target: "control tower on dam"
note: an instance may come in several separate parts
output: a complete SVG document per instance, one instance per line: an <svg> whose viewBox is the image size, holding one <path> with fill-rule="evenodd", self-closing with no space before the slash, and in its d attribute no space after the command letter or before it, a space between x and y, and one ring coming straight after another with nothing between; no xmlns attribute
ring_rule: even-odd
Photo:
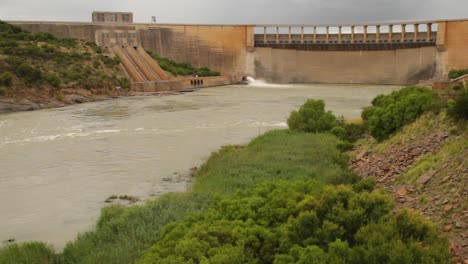
<svg viewBox="0 0 468 264"><path fill-rule="evenodd" d="M399 85L416 84L422 80L445 79L451 69L468 68L468 19L448 20L388 22L382 23L319 25L314 24L294 25L274 24L260 25L205 25L183 24L149 24L133 23L133 13L101 12L93 12L92 22L67 22L9 21L28 30L48 32L60 37L72 37L94 42L101 47L110 47L115 45L136 47L151 51L176 61L189 63L197 67L206 67L219 71L233 82L237 81L248 75L279 83L345 83L368 84L395 84Z"/></svg>

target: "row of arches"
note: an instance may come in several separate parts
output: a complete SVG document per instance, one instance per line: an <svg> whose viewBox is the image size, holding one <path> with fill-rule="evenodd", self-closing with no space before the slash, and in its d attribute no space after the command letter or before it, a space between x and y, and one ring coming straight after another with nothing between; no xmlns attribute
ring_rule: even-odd
<svg viewBox="0 0 468 264"><path fill-rule="evenodd" d="M202 79L198 79L196 80L192 80L190 81L191 85L196 87L197 86L202 86L204 85L204 81Z"/></svg>

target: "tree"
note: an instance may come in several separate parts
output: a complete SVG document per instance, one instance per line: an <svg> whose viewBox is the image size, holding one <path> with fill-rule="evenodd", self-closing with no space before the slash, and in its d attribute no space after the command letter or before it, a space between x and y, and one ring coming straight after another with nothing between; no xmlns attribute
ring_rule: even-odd
<svg viewBox="0 0 468 264"><path fill-rule="evenodd" d="M337 122L336 118L331 111L325 111L325 104L323 100L308 99L304 105L300 107L299 111L293 111L290 116L288 120L288 125L290 129L295 131L312 132L322 132L329 131L336 126Z"/></svg>

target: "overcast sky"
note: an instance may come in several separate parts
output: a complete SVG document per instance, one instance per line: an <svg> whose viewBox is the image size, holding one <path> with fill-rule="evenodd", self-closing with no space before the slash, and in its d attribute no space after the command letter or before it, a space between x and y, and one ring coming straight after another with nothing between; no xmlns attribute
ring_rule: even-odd
<svg viewBox="0 0 468 264"><path fill-rule="evenodd" d="M424 20L462 18L468 18L468 0L126 0L0 0L0 20L34 20L57 21L91 21L91 11L127 11L134 12L135 22L150 22L151 16L156 16L159 23L201 23L206 24L215 23L236 24L289 23L348 23L414 20Z"/></svg>

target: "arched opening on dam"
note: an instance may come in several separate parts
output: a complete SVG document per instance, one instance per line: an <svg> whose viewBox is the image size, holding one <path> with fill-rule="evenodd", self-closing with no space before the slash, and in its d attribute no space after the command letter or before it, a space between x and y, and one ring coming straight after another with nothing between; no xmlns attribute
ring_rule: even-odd
<svg viewBox="0 0 468 264"><path fill-rule="evenodd" d="M351 25L347 24L339 25L273 25L256 25L254 30L255 34L255 47L262 47L283 48L311 50L376 50L406 48L414 48L426 46L435 46L435 42L437 37L437 21L425 21L427 22L407 23L403 22L388 24L383 24L372 23L357 25ZM329 44L347 44L349 45L334 46ZM376 45L385 43L394 45ZM406 45L403 43L411 43L414 45ZM327 44L327 46L319 45L320 44ZM354 43L357 47L352 47Z"/></svg>

